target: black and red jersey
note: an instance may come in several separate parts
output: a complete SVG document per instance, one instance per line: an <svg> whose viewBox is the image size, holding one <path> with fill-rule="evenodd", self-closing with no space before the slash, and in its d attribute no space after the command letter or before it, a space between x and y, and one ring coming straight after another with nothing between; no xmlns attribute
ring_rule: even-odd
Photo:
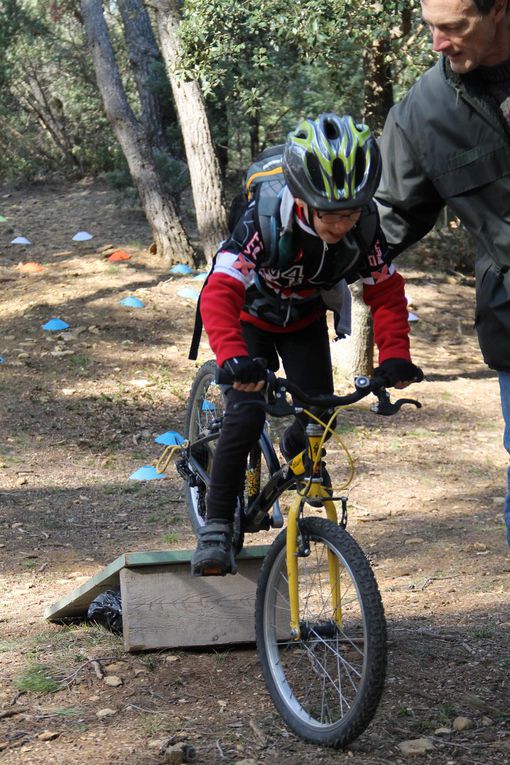
<svg viewBox="0 0 510 765"><path fill-rule="evenodd" d="M324 314L327 308L323 293L346 279L348 284L362 278L364 300L371 308L374 320L374 336L380 352L380 361L392 357L409 359L408 322L403 280L390 260L384 237L379 226L375 204L364 207L356 227L335 245L325 244L299 214L287 189L282 202L282 217L283 227L279 241L279 255L276 265L266 266L264 244L257 222L255 203L250 205L230 236L221 246L215 258L212 272L202 292L200 305L202 318L212 348L220 365L227 359L239 355L248 355L242 336L241 320L272 332L289 332L306 326ZM365 239L367 216L371 216L370 241Z"/></svg>

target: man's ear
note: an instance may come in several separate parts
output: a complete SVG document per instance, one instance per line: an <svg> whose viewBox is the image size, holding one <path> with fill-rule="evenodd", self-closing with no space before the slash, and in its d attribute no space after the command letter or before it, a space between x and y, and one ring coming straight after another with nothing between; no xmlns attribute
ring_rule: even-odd
<svg viewBox="0 0 510 765"><path fill-rule="evenodd" d="M502 21L509 10L509 4L508 0L496 0L493 7L494 15L494 20L499 23L501 21Z"/></svg>

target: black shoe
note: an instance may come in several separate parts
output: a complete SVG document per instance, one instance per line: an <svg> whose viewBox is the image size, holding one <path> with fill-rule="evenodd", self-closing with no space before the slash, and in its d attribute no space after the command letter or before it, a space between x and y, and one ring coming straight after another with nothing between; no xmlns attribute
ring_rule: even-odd
<svg viewBox="0 0 510 765"><path fill-rule="evenodd" d="M230 573L235 574L237 569L232 548L232 524L226 521L212 519L206 521L205 525L199 530L197 546L191 561L191 568L193 576L222 576Z"/></svg>
<svg viewBox="0 0 510 765"><path fill-rule="evenodd" d="M304 450L305 446L304 440L299 447L294 446L294 450L289 448L289 437L288 433L291 427L289 427L285 430L284 430L279 440L279 448L281 453L283 457L286 462L289 462L297 455Z"/></svg>

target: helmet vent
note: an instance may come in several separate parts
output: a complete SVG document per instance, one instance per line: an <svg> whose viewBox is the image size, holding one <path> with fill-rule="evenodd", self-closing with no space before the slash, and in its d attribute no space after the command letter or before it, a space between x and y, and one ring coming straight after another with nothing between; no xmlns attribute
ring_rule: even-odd
<svg viewBox="0 0 510 765"><path fill-rule="evenodd" d="M341 159L335 158L332 164L332 174L335 185L337 189L342 190L345 182L345 168Z"/></svg>
<svg viewBox="0 0 510 765"><path fill-rule="evenodd" d="M358 188L364 179L366 167L366 162L364 152L359 146L356 151L355 166L355 188Z"/></svg>
<svg viewBox="0 0 510 765"><path fill-rule="evenodd" d="M328 140L334 140L340 138L339 133L337 125L331 120L324 120L324 132Z"/></svg>
<svg viewBox="0 0 510 765"><path fill-rule="evenodd" d="M319 160L317 158L314 154L308 152L306 155L306 163L308 172L313 185L315 189L321 192L325 191L324 180L321 172Z"/></svg>

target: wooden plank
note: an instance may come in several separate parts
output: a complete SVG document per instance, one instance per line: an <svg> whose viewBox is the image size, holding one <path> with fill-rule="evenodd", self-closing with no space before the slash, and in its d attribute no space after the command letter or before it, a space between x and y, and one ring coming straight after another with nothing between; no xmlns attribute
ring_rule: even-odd
<svg viewBox="0 0 510 765"><path fill-rule="evenodd" d="M124 565L127 567L137 567L157 565L170 565L177 563L190 562L194 550L172 550L168 551L156 551L132 552L124 554ZM241 561L250 558L259 558L264 556L269 548L266 544L258 546L250 546L243 548L237 559Z"/></svg>
<svg viewBox="0 0 510 765"><path fill-rule="evenodd" d="M166 551L152 551L130 552L120 556L82 585L60 599L45 610L44 617L50 621L56 622L71 617L85 616L89 606L96 596L108 589L121 586L120 571L125 568L136 569L151 568L157 566L162 566L173 570L174 567L182 567L183 574L187 573L188 577L195 582L201 579L191 577L189 569L189 563L194 550L168 550ZM251 546L244 548L238 557L239 565L244 565L244 561L255 560L260 561L268 551L268 546ZM237 577L221 577L220 581L232 580ZM124 588L121 587L123 601L125 596Z"/></svg>
<svg viewBox="0 0 510 765"><path fill-rule="evenodd" d="M263 555L238 558L238 571L235 576L215 577L190 577L189 563L175 564L171 566L124 568L120 575L122 599L124 647L130 652L154 649L247 643L254 643L255 595L257 578Z"/></svg>
<svg viewBox="0 0 510 765"><path fill-rule="evenodd" d="M125 556L122 555L100 571L94 576L82 585L47 608L44 613L44 617L50 621L58 621L63 618L70 617L74 617L86 614L88 607L94 598L99 594L110 588L119 586L120 579L119 575L121 570L125 565Z"/></svg>

